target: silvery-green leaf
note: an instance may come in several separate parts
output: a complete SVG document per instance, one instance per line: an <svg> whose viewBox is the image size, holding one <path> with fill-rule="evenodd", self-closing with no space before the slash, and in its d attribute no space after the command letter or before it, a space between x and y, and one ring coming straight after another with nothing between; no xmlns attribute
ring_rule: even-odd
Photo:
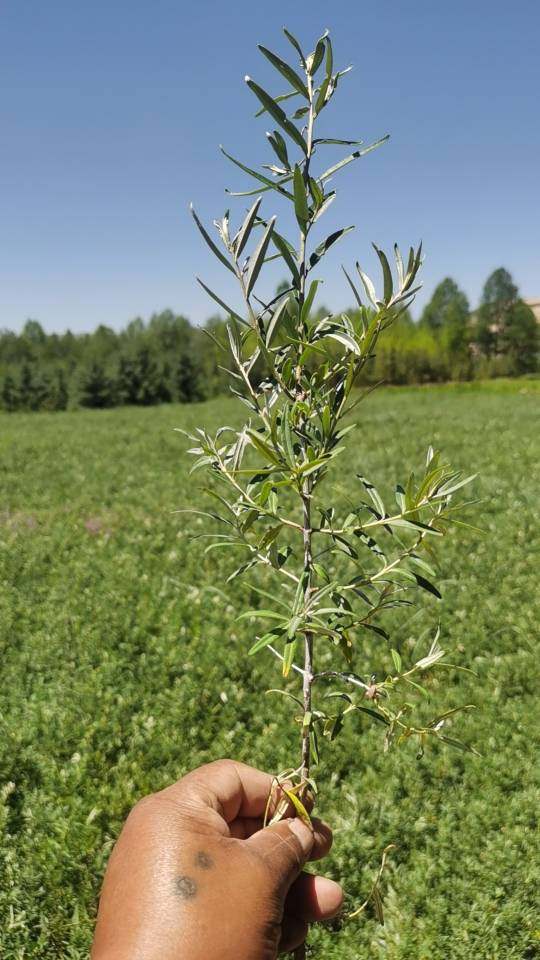
<svg viewBox="0 0 540 960"><path fill-rule="evenodd" d="M381 517L385 516L386 512L384 504L378 492L372 483L365 477L358 474L358 477L362 483Z"/></svg>
<svg viewBox="0 0 540 960"><path fill-rule="evenodd" d="M210 297L224 309L226 313L232 317L238 322L248 327L248 323L233 310L197 276L197 281Z"/></svg>
<svg viewBox="0 0 540 960"><path fill-rule="evenodd" d="M448 496L472 482L477 476L477 474L473 474L454 483L451 482L446 484L437 490L437 496L443 495Z"/></svg>
<svg viewBox="0 0 540 960"><path fill-rule="evenodd" d="M262 198L260 196L251 207L243 223L234 240L234 248L236 257L239 257L245 245L248 240L255 221Z"/></svg>
<svg viewBox="0 0 540 960"><path fill-rule="evenodd" d="M329 36L326 36L326 55L325 78L321 84L315 104L315 113L318 115L325 105L327 98L327 91L332 81L333 59L333 53L331 41Z"/></svg>
<svg viewBox="0 0 540 960"><path fill-rule="evenodd" d="M327 338L333 339L345 346L352 352L357 355L361 354L360 348L354 339L347 333L337 330L339 331L334 331L326 335Z"/></svg>
<svg viewBox="0 0 540 960"><path fill-rule="evenodd" d="M282 187L282 184L290 181L292 177L288 175L281 181L273 181L262 174L248 167L228 153L221 145L220 150L228 159L245 172L252 177L265 185L269 189L275 190L292 200L294 196ZM235 195L250 195L250 191L245 193ZM255 190L254 193L262 192L259 190Z"/></svg>
<svg viewBox="0 0 540 960"><path fill-rule="evenodd" d="M325 198L315 214L313 218L313 223L315 223L328 209L331 204L334 200L336 196L336 191L331 191Z"/></svg>
<svg viewBox="0 0 540 960"><path fill-rule="evenodd" d="M400 290L403 288L404 280L404 268L401 253L397 244L397 242L394 246L394 251L395 255L396 265Z"/></svg>
<svg viewBox="0 0 540 960"><path fill-rule="evenodd" d="M359 309L362 310L363 305L359 294L348 273L342 265L342 269L351 288L354 296L358 305Z"/></svg>
<svg viewBox="0 0 540 960"><path fill-rule="evenodd" d="M269 61L285 78L291 85L298 92L309 101L309 95L308 90L304 82L294 69L277 55L262 45L258 45L259 50Z"/></svg>
<svg viewBox="0 0 540 960"><path fill-rule="evenodd" d="M316 248L310 256L309 267L311 269L321 260L331 246L354 228L354 226L348 226L332 233L320 244Z"/></svg>
<svg viewBox="0 0 540 960"><path fill-rule="evenodd" d="M266 332L266 345L270 346L273 337L279 328L279 323L288 304L289 296L288 294L277 306L274 311Z"/></svg>
<svg viewBox="0 0 540 960"><path fill-rule="evenodd" d="M318 41L314 52L306 58L306 66L311 76L314 76L322 63L325 54L326 42L328 35L328 30L326 30L322 37Z"/></svg>
<svg viewBox="0 0 540 960"><path fill-rule="evenodd" d="M287 117L285 113L279 106L275 100L262 88L247 75L246 83L262 104L275 120L296 143L301 148L303 152L307 154L307 145L298 129L295 126Z"/></svg>
<svg viewBox="0 0 540 960"><path fill-rule="evenodd" d="M297 163L294 168L293 180L294 188L294 199L296 218L303 232L304 232L310 217L306 193L306 189L302 173Z"/></svg>
<svg viewBox="0 0 540 960"><path fill-rule="evenodd" d="M293 35L284 27L283 31L286 37L295 49L299 55L301 64L305 68L306 64L306 60L299 43Z"/></svg>
<svg viewBox="0 0 540 960"><path fill-rule="evenodd" d="M310 311L313 303L320 280L315 280L311 282L307 296L302 307L300 320L303 325L308 321Z"/></svg>
<svg viewBox="0 0 540 960"><path fill-rule="evenodd" d="M300 281L298 266L295 259L296 253L287 240L283 237L274 229L272 236L272 241L281 254L292 274L296 286L298 286Z"/></svg>
<svg viewBox="0 0 540 960"><path fill-rule="evenodd" d="M309 176L308 183L309 189L314 203L317 208L320 206L324 198L324 194L320 186L317 181L313 178Z"/></svg>
<svg viewBox="0 0 540 960"><path fill-rule="evenodd" d="M327 30L325 39L326 41L326 64L325 62L326 76L331 79L333 68L333 50L331 40Z"/></svg>
<svg viewBox="0 0 540 960"><path fill-rule="evenodd" d="M266 135L279 160L286 166L289 171L290 167L286 142L279 131L274 131L271 133L267 131Z"/></svg>
<svg viewBox="0 0 540 960"><path fill-rule="evenodd" d="M388 260L383 250L379 249L374 243L372 245L380 261L383 273L384 301L388 304L392 298L393 290L393 283L392 276Z"/></svg>
<svg viewBox="0 0 540 960"><path fill-rule="evenodd" d="M232 265L226 257L219 249L209 235L199 219L194 209L192 204L190 204L190 210L194 220L198 228L206 242L216 257L234 274L235 271Z"/></svg>
<svg viewBox="0 0 540 960"><path fill-rule="evenodd" d="M326 170L318 179L324 181L328 179L332 176L339 170L353 161L367 154L381 145L389 139L389 135L384 136L364 149L356 151Z"/></svg>
<svg viewBox="0 0 540 960"><path fill-rule="evenodd" d="M331 138L317 138L312 141L314 145L320 144L333 145L345 145L349 146L354 145L360 145L365 141L361 140L351 140Z"/></svg>
<svg viewBox="0 0 540 960"><path fill-rule="evenodd" d="M274 215L269 222L258 246L250 259L249 267L247 275L246 286L246 294L249 296L260 272L270 240L275 222L276 218Z"/></svg>
<svg viewBox="0 0 540 960"><path fill-rule="evenodd" d="M273 98L275 101L277 103L296 97L299 95L296 91L292 91L284 94L278 95ZM262 115L267 112L266 107L263 106L255 113L255 117L258 117Z"/></svg>
<svg viewBox="0 0 540 960"><path fill-rule="evenodd" d="M369 300L376 309L378 309L378 302L375 288L370 278L362 270L358 262L357 261L356 267Z"/></svg>

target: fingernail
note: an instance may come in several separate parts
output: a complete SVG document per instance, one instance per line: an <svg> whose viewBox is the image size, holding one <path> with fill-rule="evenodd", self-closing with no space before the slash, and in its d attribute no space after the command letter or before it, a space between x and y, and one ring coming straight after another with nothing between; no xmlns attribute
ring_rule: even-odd
<svg viewBox="0 0 540 960"><path fill-rule="evenodd" d="M290 831L295 834L301 845L306 855L309 854L313 846L314 840L314 835L313 831L303 820L298 817L292 818L288 821Z"/></svg>

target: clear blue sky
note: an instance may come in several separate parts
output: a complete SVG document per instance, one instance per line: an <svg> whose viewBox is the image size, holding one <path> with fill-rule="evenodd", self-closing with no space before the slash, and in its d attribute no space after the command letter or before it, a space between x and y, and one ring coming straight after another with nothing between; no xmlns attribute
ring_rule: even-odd
<svg viewBox="0 0 540 960"><path fill-rule="evenodd" d="M359 259L371 269L370 239L387 248L423 238L426 252L424 287L415 313L443 275L453 275L475 305L488 272L502 264L511 270L524 297L540 296L540 5L537 0L453 0L452 4L433 0L355 0L293 4L287 16L270 4L167 0L2 0L0 43L0 326L18 330L29 316L39 319L47 330L90 330L100 322L119 328L131 318L169 306L199 322L214 311L192 277L196 273L231 297L230 283L196 233L187 211L190 199L209 220L225 210L224 186L243 190L248 182L217 150L220 142L248 163L270 160L264 137L265 119L253 120L256 102L242 80L246 72L278 93L271 69L256 50L257 41L284 53L283 22L308 46L325 27L331 28L338 64L355 66L338 91L326 121L328 134L368 140L390 131L391 143L350 167L335 184L342 190L321 228L353 223L357 227L329 257L323 301L336 310L350 302L338 266ZM236 200L233 208L240 214L246 201Z"/></svg>

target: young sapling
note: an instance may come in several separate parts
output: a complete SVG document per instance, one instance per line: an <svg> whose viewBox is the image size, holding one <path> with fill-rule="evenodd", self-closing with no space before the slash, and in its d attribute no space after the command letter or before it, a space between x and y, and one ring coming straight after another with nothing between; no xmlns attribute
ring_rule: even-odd
<svg viewBox="0 0 540 960"><path fill-rule="evenodd" d="M393 271L386 253L374 245L382 273L382 292L356 262L356 278L342 268L356 305L353 313L322 316L314 311L323 257L353 227L347 226L313 239L336 196L334 181L338 173L384 143L386 136L364 147L361 141L319 135L317 125L349 69L335 69L330 33L325 32L308 56L288 30L283 31L294 52L294 66L262 45L259 49L285 83L284 91L272 97L253 78L245 78L271 128L266 135L274 161L255 170L221 148L226 157L258 185L230 196L255 198L234 231L227 211L216 224L217 236L212 238L192 208L195 223L212 252L239 283L242 305L235 310L202 281L198 282L227 315L227 344L215 340L231 359L232 392L249 412L241 429L222 426L213 437L203 428L190 435L195 470L206 468L212 481L205 491L217 506L199 513L223 527L206 549L227 548L244 551L244 558L228 579L245 576L260 568L276 581L249 587L262 599L259 608L242 611L238 619L263 624L248 653L269 652L280 662L283 677L298 677L299 689L278 691L291 699L300 724L300 759L275 779L301 816L308 816L305 803L318 791L313 769L318 762L321 736L334 741L347 719L360 715L384 728L385 747L415 737L421 749L433 737L459 747L465 746L445 732L456 708L427 721L416 720L411 700L423 675L445 657L437 635L418 660L406 666L381 623L388 611L411 603L412 592L422 590L439 597L433 566L434 546L455 522L454 494L471 481L455 471L430 446L420 476L412 474L395 488L395 505L387 508L374 484L365 475L347 476L351 509L342 513L325 494L323 482L346 449L345 439L358 424L350 417L370 391L359 389L363 372L374 356L379 338L413 302L422 261L421 247L411 248L404 262L396 244ZM294 242L277 229L277 217L263 211L263 200L271 196L290 206L298 229ZM258 294L266 263L277 261L289 279L271 300ZM379 657L381 644L388 644L391 670L379 678L373 674L370 653ZM327 166L322 162L326 149L349 148L347 156ZM377 913L381 908L377 882L369 895Z"/></svg>

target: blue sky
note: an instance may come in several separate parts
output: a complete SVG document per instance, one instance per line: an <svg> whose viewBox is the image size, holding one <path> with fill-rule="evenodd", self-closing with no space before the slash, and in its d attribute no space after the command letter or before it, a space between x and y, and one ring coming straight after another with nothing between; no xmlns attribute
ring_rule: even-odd
<svg viewBox="0 0 540 960"><path fill-rule="evenodd" d="M390 143L347 169L336 182L338 198L321 225L321 236L341 225L356 224L356 229L327 257L322 301L337 311L350 301L338 266L358 260L374 271L370 240L387 247L425 240L424 289L415 308L416 315L440 278L452 274L475 305L488 272L502 264L512 272L524 297L540 296L540 56L540 4L535 0L456 0L452 1L351 0L297 4L287 17L272 4L125 0L2 0L0 48L0 118L3 141L0 156L0 326L18 330L29 316L39 319L47 330L90 330L100 322L119 328L132 318L169 306L201 323L214 309L194 280L195 272L232 299L235 291L195 231L187 210L190 199L208 221L225 210L224 186L244 190L249 182L219 154L219 142L250 165L271 160L264 136L267 122L252 119L257 104L242 80L246 72L276 94L282 86L255 47L258 41L284 54L283 21L307 48L326 27L331 28L338 65L354 64L354 71L343 81L324 122L327 135L370 140L390 131ZM230 207L240 217L246 201L235 200ZM278 278L270 271L265 284L270 291ZM283 229L290 222L278 202Z"/></svg>

